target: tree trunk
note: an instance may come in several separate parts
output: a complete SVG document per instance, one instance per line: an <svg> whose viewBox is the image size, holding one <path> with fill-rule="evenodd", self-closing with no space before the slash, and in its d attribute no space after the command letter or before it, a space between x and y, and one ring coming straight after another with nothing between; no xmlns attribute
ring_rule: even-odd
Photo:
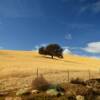
<svg viewBox="0 0 100 100"><path fill-rule="evenodd" d="M52 58L53 60L53 55L51 56Z"/></svg>

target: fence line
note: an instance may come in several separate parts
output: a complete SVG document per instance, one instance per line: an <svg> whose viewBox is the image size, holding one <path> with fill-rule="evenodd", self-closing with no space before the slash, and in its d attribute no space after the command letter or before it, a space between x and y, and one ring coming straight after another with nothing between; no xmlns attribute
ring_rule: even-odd
<svg viewBox="0 0 100 100"><path fill-rule="evenodd" d="M51 80L55 79L56 82L57 80L60 81L65 81L63 82L67 81L65 82L70 82L71 79L80 78L85 80L89 80L93 78L95 78L99 76L100 76L100 73L98 72L94 72L90 70L80 71L81 70L77 71L79 70L75 71L76 70L72 71L74 70L69 70L69 69L65 71L60 71L54 70L50 71L49 69L50 72L49 73L45 71L46 72L42 73L41 72L37 67L36 73L36 77L37 77L42 74L44 74L42 75L46 77L45 78L49 79L47 80Z"/></svg>

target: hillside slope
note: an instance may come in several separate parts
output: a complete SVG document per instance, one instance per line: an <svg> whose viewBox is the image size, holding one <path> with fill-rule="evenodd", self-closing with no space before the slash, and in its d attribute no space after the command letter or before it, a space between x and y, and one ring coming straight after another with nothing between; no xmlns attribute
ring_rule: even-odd
<svg viewBox="0 0 100 100"><path fill-rule="evenodd" d="M42 69L41 70L41 71L45 69L46 70L50 69L55 70L68 70L66 69L75 70L98 70L100 69L99 64L100 66L100 60L96 59L89 58L77 56L71 55L64 55L64 59L50 59L52 58L45 56L47 57L39 55L37 52L29 51L20 51L4 50L0 50L0 68L1 72L0 74L8 74L8 73L10 74L16 72L21 73L19 72L29 73L33 73L35 69L36 72L36 68Z"/></svg>
<svg viewBox="0 0 100 100"><path fill-rule="evenodd" d="M99 71L100 60L83 57L71 55L64 55L64 59L60 59L56 58L57 59L51 59L50 57L46 56L47 57L39 55L37 52L29 51L20 51L4 50L0 50L0 85L4 91L4 89L7 89L17 88L29 86L31 82L36 76L37 69L38 67L39 74L43 74L48 81L55 82L57 83L64 82L68 81L68 70L70 70L70 79L73 78L78 77L82 78L87 79L89 78L89 74L88 70L93 70L95 71L91 71L91 77L98 77L100 74L97 72L93 72L96 71L94 70Z"/></svg>

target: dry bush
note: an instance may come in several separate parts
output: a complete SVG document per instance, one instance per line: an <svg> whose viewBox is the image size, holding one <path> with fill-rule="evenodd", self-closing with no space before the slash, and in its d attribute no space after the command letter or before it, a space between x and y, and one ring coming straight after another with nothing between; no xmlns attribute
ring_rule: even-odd
<svg viewBox="0 0 100 100"><path fill-rule="evenodd" d="M85 81L77 77L78 78L72 79L71 79L70 83L75 84L77 84L86 85Z"/></svg>
<svg viewBox="0 0 100 100"><path fill-rule="evenodd" d="M50 83L43 77L43 75L40 76L35 78L32 82L32 88L40 91L45 91L50 87Z"/></svg>

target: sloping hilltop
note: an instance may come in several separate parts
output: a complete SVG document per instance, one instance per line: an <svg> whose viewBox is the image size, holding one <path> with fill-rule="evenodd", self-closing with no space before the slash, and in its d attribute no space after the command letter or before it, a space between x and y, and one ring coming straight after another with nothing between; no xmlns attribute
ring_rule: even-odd
<svg viewBox="0 0 100 100"><path fill-rule="evenodd" d="M5 84L5 87L7 84L8 88L10 84L12 86L16 86L16 83L19 87L20 85L21 84L26 85L30 83L31 81L36 75L37 68L38 68L39 74L43 74L48 80L54 82L67 81L67 73L69 69L70 73L70 78L75 77L75 76L78 77L84 78L83 77L87 78L88 74L88 70L92 71L91 77L98 76L98 74L100 67L100 60L98 59L94 59L86 57L82 57L73 55L64 55L64 59L60 59L54 58L56 59L51 59L50 57L46 56L42 56L37 53L38 52L30 51L23 51L5 50L0 50L0 81L2 81L1 84ZM94 75L93 71L97 71Z"/></svg>

